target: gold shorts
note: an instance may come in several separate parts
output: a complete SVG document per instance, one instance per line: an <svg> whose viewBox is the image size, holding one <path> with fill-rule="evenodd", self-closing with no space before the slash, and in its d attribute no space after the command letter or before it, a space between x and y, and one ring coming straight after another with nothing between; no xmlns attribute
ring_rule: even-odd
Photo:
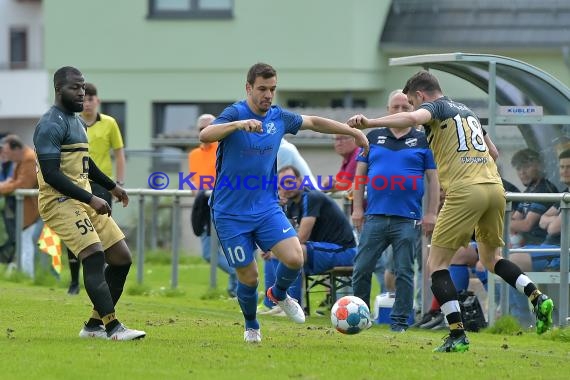
<svg viewBox="0 0 570 380"><path fill-rule="evenodd" d="M39 201L40 214L45 223L58 235L65 244L76 256L87 247L93 244L101 242L104 251L126 237L112 218L107 215L99 215L88 205L71 198L53 198L48 201Z"/></svg>
<svg viewBox="0 0 570 380"><path fill-rule="evenodd" d="M504 223L504 216L506 204L505 192L502 184L487 183L466 186L458 189L453 189L447 193L444 204L438 216L431 242L431 245L455 250L461 247L466 247L475 231L476 242L485 243L491 247L504 247L503 235Z"/></svg>

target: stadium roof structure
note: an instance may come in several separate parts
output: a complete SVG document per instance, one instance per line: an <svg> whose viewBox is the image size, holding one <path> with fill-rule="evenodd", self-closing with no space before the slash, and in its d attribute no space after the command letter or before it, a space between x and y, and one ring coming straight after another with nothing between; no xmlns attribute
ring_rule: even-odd
<svg viewBox="0 0 570 380"><path fill-rule="evenodd" d="M570 89L556 78L540 69L521 61L497 55L463 53L457 52L444 54L431 54L393 58L389 62L391 66L421 66L426 69L433 69L443 71L466 80L482 90L488 93L488 117L487 124L490 134L494 135L495 125L518 125L529 147L545 153L552 150L553 146L564 147L568 144L570 129ZM542 113L528 114L521 107L542 107ZM519 107L510 113L504 112L499 113L499 106Z"/></svg>
<svg viewBox="0 0 570 380"><path fill-rule="evenodd" d="M393 58L388 62L392 66L422 66L425 70L433 69L451 74L469 82L488 93L488 119L486 124L492 137L496 125L517 125L529 147L541 152L548 166L548 160L557 167L557 151L570 148L570 89L551 75L533 66L521 61L501 56L484 54L467 54L466 53L431 54ZM566 252L566 255L561 255L559 283L560 283L559 319L561 324L567 323L568 312L569 278L569 233L562 233L561 252ZM570 221L563 218L562 231L570 231ZM495 310L490 301L489 314L489 322L493 322ZM506 297L502 297L504 304L502 309L507 311ZM551 284L552 280L546 279ZM493 293L490 286L489 291Z"/></svg>

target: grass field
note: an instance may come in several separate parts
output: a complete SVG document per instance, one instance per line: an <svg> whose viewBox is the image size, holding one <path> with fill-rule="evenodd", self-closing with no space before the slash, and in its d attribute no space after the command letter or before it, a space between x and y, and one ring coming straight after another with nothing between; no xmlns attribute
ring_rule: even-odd
<svg viewBox="0 0 570 380"><path fill-rule="evenodd" d="M471 351L461 354L444 354L430 352L440 341L445 332L409 330L401 334L392 333L384 326L376 326L356 336L344 336L332 329L328 317L309 317L305 325L297 325L281 317L261 316L263 342L259 345L246 345L243 341L243 323L237 302L208 289L209 266L197 258L185 258L180 268L179 288L175 291L169 289L170 267L165 260L151 258L145 265L144 287L136 284L136 268L132 268L126 291L117 308L118 318L127 325L147 332L146 340L123 342L78 339L77 334L90 313L90 304L83 288L79 296L66 296L66 276L60 283L45 278L34 284L20 277L8 279L0 277L0 379L277 379L559 379L570 379L570 344L568 330L557 330L539 337L532 332L499 334L490 332L470 333ZM224 288L225 277L221 277L220 288Z"/></svg>

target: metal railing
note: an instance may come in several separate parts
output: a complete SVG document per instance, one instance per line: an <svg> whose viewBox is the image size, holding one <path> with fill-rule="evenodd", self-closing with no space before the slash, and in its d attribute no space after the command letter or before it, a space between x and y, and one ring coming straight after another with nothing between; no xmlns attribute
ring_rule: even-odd
<svg viewBox="0 0 570 380"><path fill-rule="evenodd" d="M560 268L559 272L525 272L534 282L540 284L559 284L559 298L557 307L559 315L559 325L568 325L569 285L570 253L570 237L568 233L570 226L570 193L507 193L507 206L505 214L504 238L505 244L502 251L503 257L508 258L510 253L531 253L535 252L548 253L559 253L566 252L566 254L560 254ZM508 248L510 224L512 209L512 202L520 202L522 201L530 201L551 203L560 202L561 228L561 235L560 248ZM496 306L494 298L495 290L495 280L501 278L497 276L488 276L488 318L489 326L495 322ZM509 300L508 293L509 287L504 281L501 290L501 310L506 311L509 306Z"/></svg>
<svg viewBox="0 0 570 380"><path fill-rule="evenodd" d="M507 207L505 216L504 239L507 245L502 250L503 256L507 258L510 253L527 252L546 252L551 253L570 252L570 237L568 233L570 226L570 193L507 193ZM554 203L560 201L561 215L561 243L560 248L508 248L510 221L512 210L512 202L531 201ZM194 197L192 190L162 190L140 189L127 189L128 196L138 196L138 214L136 243L137 275L138 284L143 284L146 228L145 221L145 201L147 197L152 197L153 214L158 208L158 197L170 196L174 198L171 206L172 212L172 261L171 286L174 290L178 285L178 270L180 250L181 223L180 216L180 197ZM570 261L569 254L561 254L560 259L560 272L526 272L534 282L541 284L559 284L559 300L558 304L559 322L562 326L568 323L569 285L569 273ZM19 189L15 191L16 203L16 254L20 261L21 236L23 221L23 200L25 196L37 196L39 190ZM212 224L210 255L210 288L217 288L217 274L218 242L216 234ZM488 285L488 320L490 325L494 324L497 308L494 298L496 282L495 276L489 276ZM346 191L329 194L333 198L343 200L342 204L345 213L349 219L351 214L352 197ZM508 285L502 281L501 294L501 310L508 310ZM155 216L151 221L151 230L150 234L151 246L156 246L156 237L158 229ZM424 271L424 285L428 282L425 277L429 275L426 267Z"/></svg>
<svg viewBox="0 0 570 380"><path fill-rule="evenodd" d="M169 196L174 198L171 206L172 218L171 232L172 242L172 263L171 286L174 290L178 285L178 265L180 250L181 223L180 216L181 207L180 206L180 197L194 197L192 190L163 190L141 189L125 189L130 197L134 196L138 197L138 209L136 245L137 282L142 285L144 271L145 245L145 201L147 197L152 197L152 206L155 214L158 207L158 197L162 197ZM22 245L21 242L23 219L23 200L25 196L38 196L38 190L34 189L19 189L14 192L16 199L15 224L16 222L16 253L18 260L18 268L22 267L20 250ZM211 246L211 271L210 286L216 288L217 249L217 240L213 240ZM151 219L151 245L156 246L156 237L158 230L156 216Z"/></svg>
<svg viewBox="0 0 570 380"><path fill-rule="evenodd" d="M145 207L145 202L148 197L152 197L152 214L157 215L159 197L173 197L171 208L172 221L171 228L172 245L171 249L172 257L171 286L174 290L178 285L178 270L180 251L181 224L180 213L181 209L180 202L180 197L194 197L192 190L163 190L141 189L125 189L130 197L137 197L137 217L136 254L137 280L138 284L143 284L144 270L146 226L145 219L146 214ZM23 221L23 200L25 196L38 196L38 189L19 189L14 192L16 199L15 221L16 227L16 246L15 250L18 263L18 269L22 267L20 250L22 245L21 241ZM217 285L218 244L218 238L213 223L211 223L210 266L210 288L215 289ZM332 198L343 199L343 207L346 214L350 219L351 207L351 199L345 191L331 194ZM152 217L150 221L151 230L149 235L151 248L156 248L158 230L157 217Z"/></svg>

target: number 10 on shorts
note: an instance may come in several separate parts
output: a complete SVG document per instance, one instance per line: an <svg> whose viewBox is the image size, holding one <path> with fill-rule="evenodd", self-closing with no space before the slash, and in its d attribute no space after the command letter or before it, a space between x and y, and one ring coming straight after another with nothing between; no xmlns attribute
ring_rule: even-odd
<svg viewBox="0 0 570 380"><path fill-rule="evenodd" d="M241 263L245 262L246 258L245 252L242 246L237 246L232 249L232 247L228 247L227 250L227 258L230 264L234 265L237 263Z"/></svg>

